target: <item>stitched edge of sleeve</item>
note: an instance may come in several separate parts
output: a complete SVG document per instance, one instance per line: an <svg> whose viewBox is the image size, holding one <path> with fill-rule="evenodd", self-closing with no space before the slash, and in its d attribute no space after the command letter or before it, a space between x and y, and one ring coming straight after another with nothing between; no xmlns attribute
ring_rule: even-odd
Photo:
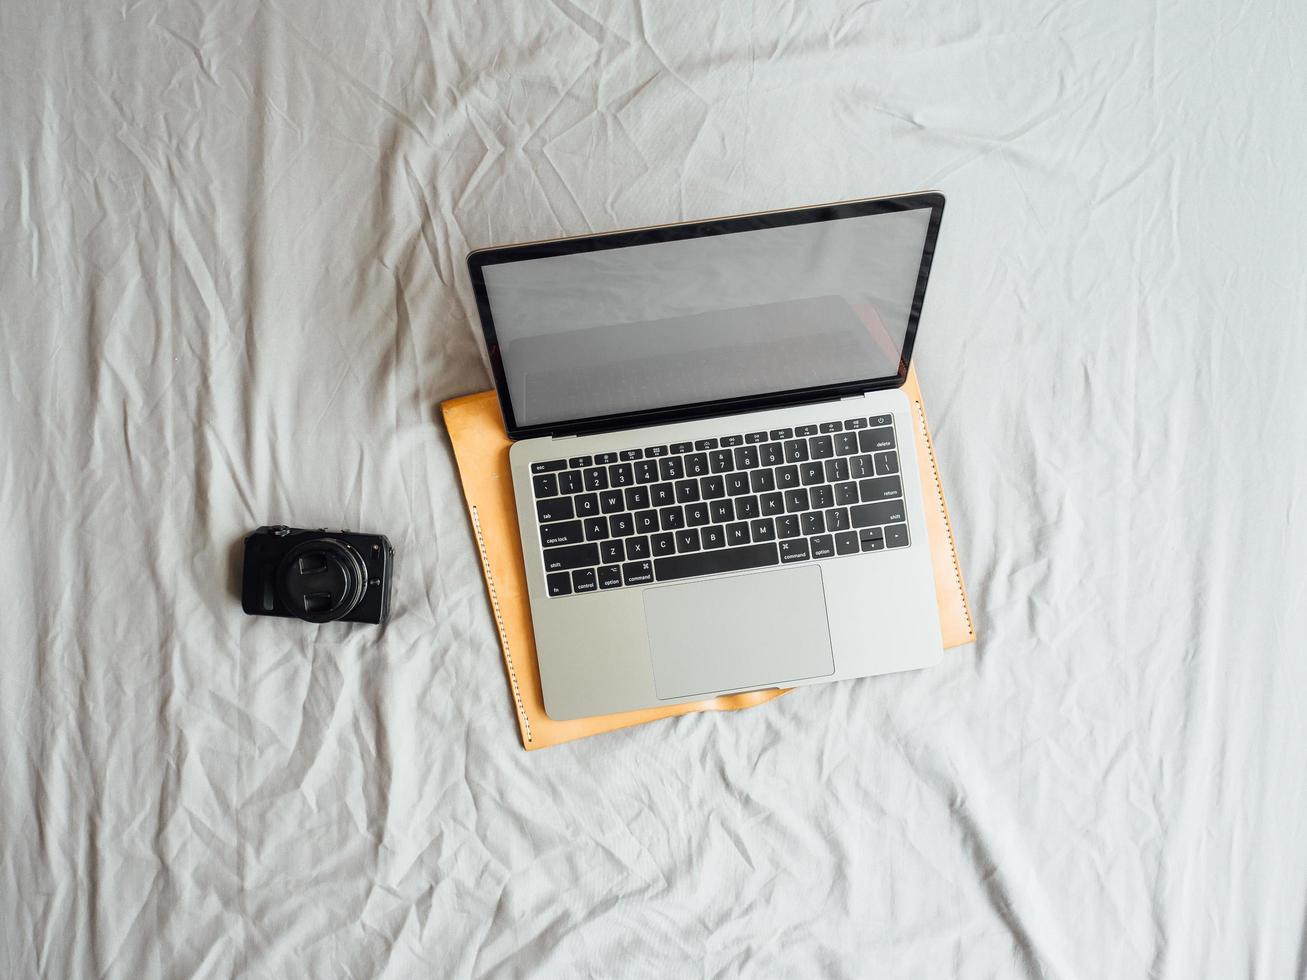
<svg viewBox="0 0 1307 980"><path fill-rule="evenodd" d="M919 398L913 401L918 423L926 444L928 458L935 484L937 502L947 530L949 547L953 568L954 576L967 625L969 635L974 641L975 635L974 625L965 591L962 582L954 535L948 515L944 499L943 491L932 440L925 420L923 404Z"/></svg>
<svg viewBox="0 0 1307 980"><path fill-rule="evenodd" d="M533 740L529 718L525 711L513 662L509 643L495 586L476 506L471 505L471 515L480 554L483 571L489 592L503 654L508 668L515 704L525 732L525 738L529 743Z"/></svg>

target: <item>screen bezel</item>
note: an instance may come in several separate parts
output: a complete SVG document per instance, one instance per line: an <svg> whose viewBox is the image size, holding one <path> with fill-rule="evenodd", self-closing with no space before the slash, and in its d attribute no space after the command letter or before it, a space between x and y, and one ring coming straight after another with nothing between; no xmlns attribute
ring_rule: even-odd
<svg viewBox="0 0 1307 980"><path fill-rule="evenodd" d="M467 263L507 435L514 440L545 436L575 435L660 424L834 399L902 385L907 375L946 199L938 192L919 193L688 222L545 241L479 249L468 254ZM513 411L502 356L493 321L483 269L489 265L797 225L927 208L931 211L902 349L896 375L741 397L708 400L682 405L520 426Z"/></svg>

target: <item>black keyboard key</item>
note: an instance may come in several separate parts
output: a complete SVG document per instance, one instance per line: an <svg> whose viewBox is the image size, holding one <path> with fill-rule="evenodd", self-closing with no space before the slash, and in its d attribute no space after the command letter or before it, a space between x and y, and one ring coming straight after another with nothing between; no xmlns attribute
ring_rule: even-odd
<svg viewBox="0 0 1307 980"><path fill-rule="evenodd" d="M757 493L770 491L775 489L775 483L773 471L769 469L759 469L750 472L750 488L752 492Z"/></svg>
<svg viewBox="0 0 1307 980"><path fill-rule="evenodd" d="M850 508L850 517L853 527L858 528L906 521L904 503L900 500L863 504Z"/></svg>
<svg viewBox="0 0 1307 980"><path fill-rule="evenodd" d="M561 573L546 575L548 594L552 597L562 596L571 594L571 576L566 572Z"/></svg>
<svg viewBox="0 0 1307 980"><path fill-rule="evenodd" d="M654 579L652 566L650 561L646 560L622 565L623 578L625 585L630 586L651 583Z"/></svg>
<svg viewBox="0 0 1307 980"><path fill-rule="evenodd" d="M675 530L685 526L684 511L680 506L665 507L659 511L660 519L660 528L663 530Z"/></svg>
<svg viewBox="0 0 1307 980"><path fill-rule="evenodd" d="M835 544L833 536L829 534L823 534L811 538L809 542L812 559L822 559L835 556Z"/></svg>
<svg viewBox="0 0 1307 980"><path fill-rule="evenodd" d="M598 495L594 493L586 493L578 495L574 498L575 504L576 516L583 517L597 515L599 512Z"/></svg>
<svg viewBox="0 0 1307 980"><path fill-rule="evenodd" d="M692 451L693 447L692 442L679 442L670 445L670 452L674 455L681 455Z"/></svg>
<svg viewBox="0 0 1307 980"><path fill-rule="evenodd" d="M585 540L581 520L569 520L549 524L545 524L540 527L542 545L547 548L556 546L580 544Z"/></svg>
<svg viewBox="0 0 1307 980"><path fill-rule="evenodd" d="M678 554L693 552L700 550L699 530L690 528L677 531L675 535Z"/></svg>
<svg viewBox="0 0 1307 980"><path fill-rule="evenodd" d="M661 557L667 555L675 554L675 538L674 534L670 532L654 534L651 538L651 546L652 552L655 557Z"/></svg>
<svg viewBox="0 0 1307 980"><path fill-rule="evenodd" d="M607 563L620 562L624 560L624 546L621 539L610 539L600 544L600 560Z"/></svg>
<svg viewBox="0 0 1307 980"><path fill-rule="evenodd" d="M860 545L858 532L854 531L845 531L835 535L836 551L838 555L845 555L858 553L860 550Z"/></svg>
<svg viewBox="0 0 1307 980"><path fill-rule="evenodd" d="M649 492L647 487L640 486L626 489L624 495L626 506L628 510L638 510L649 506Z"/></svg>
<svg viewBox="0 0 1307 980"><path fill-rule="evenodd" d="M848 480L850 475L849 472L848 461L843 458L834 458L826 461L824 465L826 481L832 483L842 482Z"/></svg>
<svg viewBox="0 0 1307 980"><path fill-rule="evenodd" d="M709 523L711 519L708 502L697 502L688 504L685 507L686 523L688 527L698 527Z"/></svg>
<svg viewBox="0 0 1307 980"><path fill-rule="evenodd" d="M837 505L846 506L857 504L859 500L858 484L851 482L838 484L835 488L835 498Z"/></svg>
<svg viewBox="0 0 1307 980"><path fill-rule="evenodd" d="M842 423L835 421L820 424L819 429L820 433L833 433L840 432L843 428Z"/></svg>
<svg viewBox="0 0 1307 980"><path fill-rule="evenodd" d="M891 427L862 430L858 435L860 451L864 453L872 453L896 448L894 432Z"/></svg>
<svg viewBox="0 0 1307 980"><path fill-rule="evenodd" d="M822 513L817 511L809 511L800 515L800 520L803 534L808 535L823 534L827 529L824 522Z"/></svg>
<svg viewBox="0 0 1307 980"><path fill-rule="evenodd" d="M608 589L622 586L620 567L617 565L605 565L598 568L598 581L600 589Z"/></svg>
<svg viewBox="0 0 1307 980"><path fill-rule="evenodd" d="M763 516L773 516L784 513L785 508L783 495L780 491L763 494L759 496L761 512Z"/></svg>
<svg viewBox="0 0 1307 980"><path fill-rule="evenodd" d="M756 542L765 542L774 541L776 537L775 526L772 518L765 517L750 521L750 529L752 540Z"/></svg>
<svg viewBox="0 0 1307 980"><path fill-rule="evenodd" d="M860 481L858 485L862 502L870 502L902 496L901 482L899 476L888 476Z"/></svg>
<svg viewBox="0 0 1307 980"><path fill-rule="evenodd" d="M888 548L894 548L903 547L908 545L908 533L906 524L895 524L885 527L885 538Z"/></svg>
<svg viewBox="0 0 1307 980"><path fill-rule="evenodd" d="M594 457L596 465L605 465L618 462L618 454L615 452L607 452L603 453L596 453Z"/></svg>
<svg viewBox="0 0 1307 980"><path fill-rule="evenodd" d="M543 552L545 568L547 573L597 565L599 561L599 548L595 543L582 544L548 549Z"/></svg>
<svg viewBox="0 0 1307 980"><path fill-rule="evenodd" d="M783 443L783 451L786 461L793 463L808 461L808 448L806 439L795 439Z"/></svg>
<svg viewBox="0 0 1307 980"><path fill-rule="evenodd" d="M723 447L735 447L743 444L743 437L738 435L720 437L720 445Z"/></svg>
<svg viewBox="0 0 1307 980"><path fill-rule="evenodd" d="M559 459L557 460L537 462L531 464L531 474L540 474L554 472L567 469L567 460Z"/></svg>
<svg viewBox="0 0 1307 980"><path fill-rule="evenodd" d="M625 487L630 486L635 482L632 465L629 463L620 463L608 467L609 483L611 487Z"/></svg>
<svg viewBox="0 0 1307 980"><path fill-rule="evenodd" d="M826 459L835 455L834 447L832 437L828 435L820 435L809 439L809 449L811 458L815 460Z"/></svg>
<svg viewBox="0 0 1307 980"><path fill-rule="evenodd" d="M596 591L598 587L595 570L588 568L575 570L571 573L573 593L580 593Z"/></svg>
<svg viewBox="0 0 1307 980"><path fill-rule="evenodd" d="M568 459L568 467L575 469L589 467L593 465L593 460L591 456L579 456Z"/></svg>
<svg viewBox="0 0 1307 980"><path fill-rule="evenodd" d="M659 529L659 520L657 511L650 509L637 512L634 516L636 530L638 534L651 534Z"/></svg>
<svg viewBox="0 0 1307 980"><path fill-rule="evenodd" d="M736 546L745 545L750 543L749 525L745 520L727 525L725 529L727 543L731 546Z"/></svg>
<svg viewBox="0 0 1307 980"><path fill-rule="evenodd" d="M803 488L798 488L789 490L784 492L785 504L786 511L790 513L795 513L808 510L810 506L809 494L807 489Z"/></svg>
<svg viewBox="0 0 1307 980"><path fill-rule="evenodd" d="M643 459L643 451L640 449L629 449L619 453L620 460L629 462Z"/></svg>
<svg viewBox="0 0 1307 980"><path fill-rule="evenodd" d="M648 537L642 536L635 536L626 539L626 558L631 561L648 559L650 556L650 541Z"/></svg>
<svg viewBox="0 0 1307 980"><path fill-rule="evenodd" d="M675 485L676 501L679 503L686 503L699 500L699 485L697 480L689 479L677 481Z"/></svg>
<svg viewBox="0 0 1307 980"><path fill-rule="evenodd" d="M620 512L625 509L624 495L620 489L611 489L599 493L600 510L604 514L611 514Z"/></svg>
<svg viewBox="0 0 1307 980"><path fill-rule="evenodd" d="M811 505L813 509L826 509L834 506L834 495L833 488L828 485L812 486L809 490L811 501Z"/></svg>
<svg viewBox="0 0 1307 980"><path fill-rule="evenodd" d="M788 514L775 518L777 538L785 539L799 536L801 532L799 520L798 516L793 514Z"/></svg>
<svg viewBox="0 0 1307 980"><path fill-rule="evenodd" d="M735 472L725 475L725 484L727 493L731 496L738 496L749 492L749 474L741 472Z"/></svg>
<svg viewBox="0 0 1307 980"><path fill-rule="evenodd" d="M679 457L674 457L671 456L659 459L659 466L660 478L665 481L669 481L681 479L684 477L682 461Z"/></svg>
<svg viewBox="0 0 1307 980"><path fill-rule="evenodd" d="M720 526L715 525L702 528L700 533L702 546L704 550L718 549L726 546L725 529Z"/></svg>
<svg viewBox="0 0 1307 980"><path fill-rule="evenodd" d="M851 528L850 518L847 508L840 507L830 509L825 512L825 519L827 530L833 532L845 531Z"/></svg>
<svg viewBox="0 0 1307 980"><path fill-rule="evenodd" d="M793 438L793 429L789 428L772 429L769 433L770 440L785 440Z"/></svg>
<svg viewBox="0 0 1307 980"><path fill-rule="evenodd" d="M724 450L720 449L710 453L710 468L712 473L716 474L729 472L734 469L734 459L732 451L728 449Z"/></svg>
<svg viewBox="0 0 1307 980"><path fill-rule="evenodd" d="M800 485L798 467L794 465L787 465L776 468L774 471L776 486L782 489L789 489Z"/></svg>
<svg viewBox="0 0 1307 980"><path fill-rule="evenodd" d="M664 445L645 447L644 454L647 459L662 457L668 455L668 448L665 444Z"/></svg>
<svg viewBox="0 0 1307 980"><path fill-rule="evenodd" d="M698 452L686 456L684 462L684 468L687 476L696 478L704 476L709 473L708 457L706 452Z"/></svg>
<svg viewBox="0 0 1307 980"><path fill-rule="evenodd" d="M875 459L875 467L877 475L884 475L895 474L899 472L897 453L893 451L877 453Z"/></svg>
<svg viewBox="0 0 1307 980"><path fill-rule="evenodd" d="M844 421L844 426L846 430L855 430L865 428L867 427L867 420L864 418L853 418Z"/></svg>
<svg viewBox="0 0 1307 980"><path fill-rule="evenodd" d="M655 483L659 478L659 473L657 461L647 459L637 462L634 466L634 470L637 483L644 484Z"/></svg>
<svg viewBox="0 0 1307 980"><path fill-rule="evenodd" d="M855 454L858 450L857 434L853 432L838 433L834 438L834 444L837 455L844 456Z"/></svg>
<svg viewBox="0 0 1307 980"><path fill-rule="evenodd" d="M817 461L811 461L799 465L799 471L801 483L805 486L809 486L823 482L825 479L824 467L822 463Z"/></svg>
<svg viewBox="0 0 1307 980"><path fill-rule="evenodd" d="M555 497L542 500L536 502L538 520L542 523L569 520L576 516L573 505L573 500L569 497Z"/></svg>
<svg viewBox="0 0 1307 980"><path fill-rule="evenodd" d="M635 534L634 520L633 516L627 512L623 514L615 514L609 517L610 532L613 537L623 537Z"/></svg>
<svg viewBox="0 0 1307 980"><path fill-rule="evenodd" d="M608 484L606 470L600 467L595 467L583 470L583 478L585 489L589 491L598 491L608 489Z"/></svg>
<svg viewBox="0 0 1307 980"><path fill-rule="evenodd" d="M565 494L574 494L583 490L583 483L581 471L568 470L558 474L558 484L560 493Z"/></svg>
<svg viewBox="0 0 1307 980"><path fill-rule="evenodd" d="M797 426L795 428L795 432L796 436L809 436L816 435L818 431L817 425L813 424L807 424L809 425Z"/></svg>
<svg viewBox="0 0 1307 980"><path fill-rule="evenodd" d="M875 466L873 457L868 455L860 455L849 458L850 475L855 479L869 478L875 475Z"/></svg>
<svg viewBox="0 0 1307 980"><path fill-rule="evenodd" d="M693 448L697 451L706 451L718 448L718 440L714 438L706 439L696 440Z"/></svg>
<svg viewBox="0 0 1307 980"><path fill-rule="evenodd" d="M885 414L872 417L869 420L869 426L874 427L888 426L892 425L892 415Z"/></svg>
<svg viewBox="0 0 1307 980"><path fill-rule="evenodd" d="M734 505L736 516L742 520L755 518L760 515L759 498L751 495L734 498Z"/></svg>
<svg viewBox="0 0 1307 980"><path fill-rule="evenodd" d="M735 511L731 500L715 500L709 506L711 520L715 523L726 523L735 520Z"/></svg>
<svg viewBox="0 0 1307 980"><path fill-rule="evenodd" d="M651 488L650 498L653 505L659 507L671 505L676 502L674 485L671 483L662 483L656 485Z"/></svg>
<svg viewBox="0 0 1307 980"><path fill-rule="evenodd" d="M707 500L719 498L724 496L726 492L724 478L719 475L715 476L703 477L700 480L700 488L701 498Z"/></svg>
<svg viewBox="0 0 1307 980"><path fill-rule="evenodd" d="M759 454L757 446L753 445L747 445L734 450L734 461L737 469L751 469L756 468L759 464Z"/></svg>
<svg viewBox="0 0 1307 980"><path fill-rule="evenodd" d="M782 564L808 560L810 558L808 542L802 538L795 540L784 540L780 542L780 556Z"/></svg>
<svg viewBox="0 0 1307 980"><path fill-rule="evenodd" d="M745 444L758 444L766 441L768 437L765 431L745 433Z"/></svg>
<svg viewBox="0 0 1307 980"><path fill-rule="evenodd" d="M858 532L861 547L864 552L871 551L885 550L885 542L882 529L878 527L875 528L864 528Z"/></svg>
<svg viewBox="0 0 1307 980"><path fill-rule="evenodd" d="M551 473L534 476L532 479L534 494L536 498L549 497L554 496L558 494L558 483L556 475Z"/></svg>
<svg viewBox="0 0 1307 980"><path fill-rule="evenodd" d="M708 575L776 565L779 561L777 548L774 543L748 545L744 547L723 549L689 555L681 555L654 560L655 574L660 582L702 575Z"/></svg>
<svg viewBox="0 0 1307 980"><path fill-rule="evenodd" d="M776 466L785 462L783 447L780 442L770 442L762 445L759 450L761 463L765 466Z"/></svg>
<svg viewBox="0 0 1307 980"><path fill-rule="evenodd" d="M608 538L608 522L604 517L600 516L588 517L583 520L586 541L598 541Z"/></svg>

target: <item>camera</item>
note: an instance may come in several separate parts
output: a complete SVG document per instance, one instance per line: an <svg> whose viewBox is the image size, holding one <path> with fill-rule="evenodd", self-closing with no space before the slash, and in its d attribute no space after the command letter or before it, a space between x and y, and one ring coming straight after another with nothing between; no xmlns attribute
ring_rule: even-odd
<svg viewBox="0 0 1307 980"><path fill-rule="evenodd" d="M384 624L389 614L393 549L386 537L349 531L307 530L278 525L260 527L245 538L242 585L242 607L247 614L295 617L315 624L336 621Z"/></svg>

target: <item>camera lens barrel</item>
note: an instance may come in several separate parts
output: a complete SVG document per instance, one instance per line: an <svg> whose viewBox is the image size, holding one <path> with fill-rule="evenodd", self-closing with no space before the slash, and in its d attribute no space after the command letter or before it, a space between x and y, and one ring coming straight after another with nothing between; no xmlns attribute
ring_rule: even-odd
<svg viewBox="0 0 1307 980"><path fill-rule="evenodd" d="M332 622L346 616L361 601L368 588L366 567L358 552L346 542L330 537L320 537L300 542L283 557L277 568L276 581L279 597L287 610L297 617L309 622L320 623Z"/></svg>

